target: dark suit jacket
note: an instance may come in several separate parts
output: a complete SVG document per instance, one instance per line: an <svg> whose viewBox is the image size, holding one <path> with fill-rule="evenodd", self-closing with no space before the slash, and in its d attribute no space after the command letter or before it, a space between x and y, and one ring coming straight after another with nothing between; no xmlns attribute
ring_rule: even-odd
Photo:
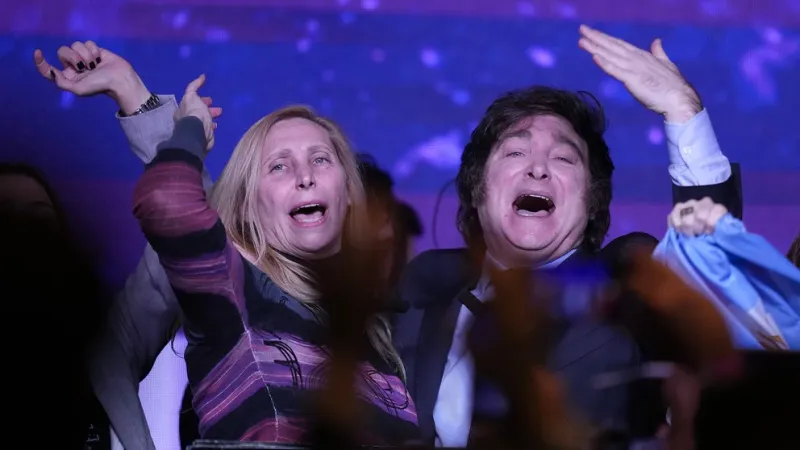
<svg viewBox="0 0 800 450"><path fill-rule="evenodd" d="M399 298L409 304L409 310L395 318L394 341L406 367L408 388L416 404L421 435L424 442L432 444L435 436L433 412L462 300L475 286L480 274L465 249L425 251L409 263L398 287ZM635 340L624 330L608 324L587 321L572 324L560 333L550 354L548 366L562 378L571 401L589 418L599 425L612 427L627 426L631 415L639 415L642 405L631 406L627 386L602 390L593 389L590 378L599 373L637 365L645 358ZM740 177L738 167L735 163L732 167L732 175L726 182L713 186L674 187L672 200L676 203L710 196L715 202L724 204L736 217L741 217L742 210ZM630 243L657 242L654 237L641 233L635 233L613 240L597 257L614 262ZM563 264L575 258L586 257L585 253L577 252ZM636 414L630 412L635 408Z"/></svg>

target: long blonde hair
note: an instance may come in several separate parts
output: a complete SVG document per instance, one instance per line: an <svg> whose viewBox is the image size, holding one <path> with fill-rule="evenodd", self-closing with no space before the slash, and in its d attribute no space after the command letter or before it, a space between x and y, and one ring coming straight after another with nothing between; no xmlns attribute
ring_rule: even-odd
<svg viewBox="0 0 800 450"><path fill-rule="evenodd" d="M280 121L296 118L308 120L324 128L328 133L337 156L345 172L350 205L345 225L345 235L349 237L349 244L359 247L358 239L370 235L363 230L366 223L365 195L355 156L344 133L336 123L319 115L307 106L295 105L278 109L256 122L240 139L221 175L215 184L211 196L212 206L216 209L230 239L237 246L256 262L258 267L285 292L291 295L319 316L321 309L318 302L320 296L310 272L305 266L275 249L267 242L265 226L258 217L258 188L261 171L261 148L271 128ZM376 315L369 320L367 330L369 341L382 358L405 379L405 371L401 360L392 343L388 320L383 315Z"/></svg>

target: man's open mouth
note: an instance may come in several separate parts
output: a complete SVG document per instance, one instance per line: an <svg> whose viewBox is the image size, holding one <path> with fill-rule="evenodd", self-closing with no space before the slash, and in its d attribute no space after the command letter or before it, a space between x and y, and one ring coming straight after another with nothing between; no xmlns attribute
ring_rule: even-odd
<svg viewBox="0 0 800 450"><path fill-rule="evenodd" d="M535 194L523 194L516 198L516 199L513 203L514 210L518 215L528 217L546 217L553 213L555 206L551 198L543 195Z"/></svg>
<svg viewBox="0 0 800 450"><path fill-rule="evenodd" d="M309 225L320 223L325 219L327 209L325 205L318 203L309 203L297 207L290 212L291 218L300 224Z"/></svg>

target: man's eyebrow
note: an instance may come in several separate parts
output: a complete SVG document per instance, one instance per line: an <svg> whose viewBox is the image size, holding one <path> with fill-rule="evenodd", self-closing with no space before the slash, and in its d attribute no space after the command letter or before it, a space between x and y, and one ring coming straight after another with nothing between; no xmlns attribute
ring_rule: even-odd
<svg viewBox="0 0 800 450"><path fill-rule="evenodd" d="M571 147L578 155L582 160L585 160L584 152L580 145L573 139L565 134L564 133L556 132L554 135L555 139L558 143L565 144Z"/></svg>
<svg viewBox="0 0 800 450"><path fill-rule="evenodd" d="M499 141L502 142L509 139L516 138L529 139L533 138L531 132L525 128L507 132L501 135Z"/></svg>

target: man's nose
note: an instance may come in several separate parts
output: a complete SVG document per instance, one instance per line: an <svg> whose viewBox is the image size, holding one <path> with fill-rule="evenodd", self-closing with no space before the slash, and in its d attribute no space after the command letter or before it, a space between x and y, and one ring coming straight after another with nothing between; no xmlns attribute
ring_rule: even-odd
<svg viewBox="0 0 800 450"><path fill-rule="evenodd" d="M549 178L549 170L547 165L545 161L533 160L530 165L527 176L536 180L543 180Z"/></svg>

